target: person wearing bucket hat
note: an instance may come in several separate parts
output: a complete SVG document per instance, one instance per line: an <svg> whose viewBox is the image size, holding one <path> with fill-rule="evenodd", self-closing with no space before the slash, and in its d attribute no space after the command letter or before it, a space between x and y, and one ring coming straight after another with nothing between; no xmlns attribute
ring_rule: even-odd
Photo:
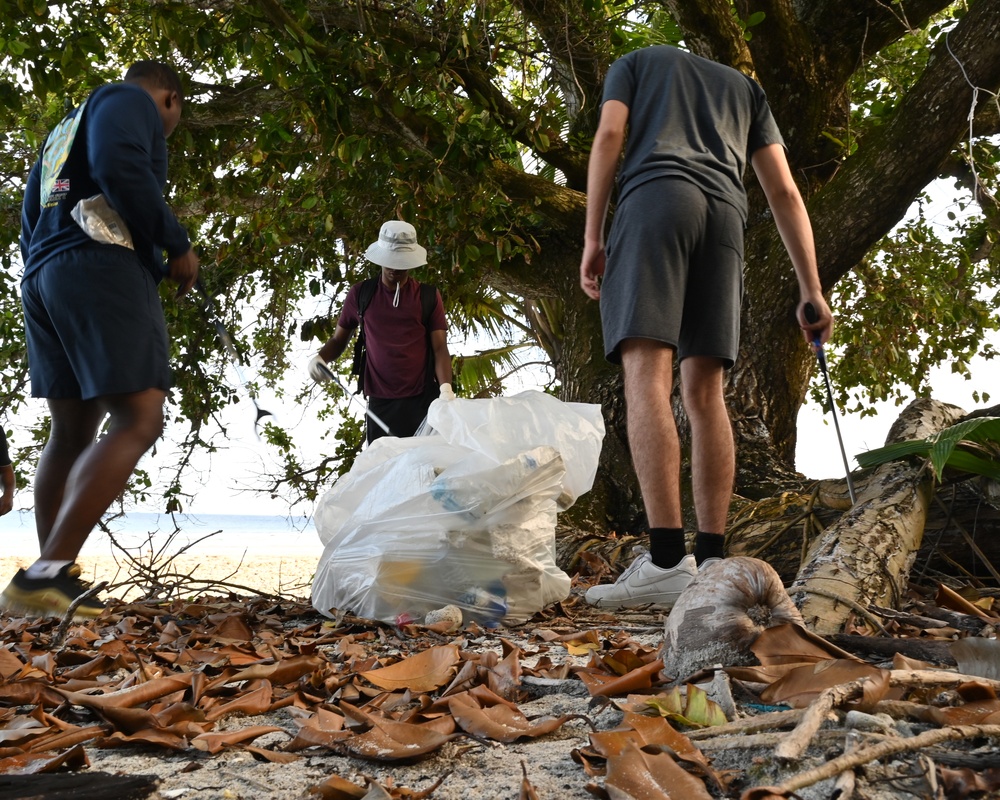
<svg viewBox="0 0 1000 800"><path fill-rule="evenodd" d="M353 372L359 376L359 388L368 399L366 437L368 444L387 433L376 421L384 424L394 436L412 436L422 423L432 400L453 400L451 358L447 343L447 325L440 293L435 287L421 283L411 276L411 271L427 263L426 249L419 244L414 226L404 221L390 220L382 225L377 239L365 250L365 258L381 268L380 275L352 286L348 293L333 335L309 362L309 375L318 383L332 379L328 364L340 357L357 331Z"/></svg>
<svg viewBox="0 0 1000 800"><path fill-rule="evenodd" d="M799 281L798 321L806 340L829 338L834 321L821 290L810 221L787 161L783 140L760 86L739 71L668 46L652 46L627 54L612 64L606 76L601 112L588 167L587 208L580 279L583 292L599 301L607 359L623 367L629 441L649 525L650 545L613 584L590 587L585 600L600 607L671 606L705 563L724 556L724 533L735 473L734 439L724 397L724 373L737 359L743 286L743 232L748 212L743 176L748 159L753 166ZM693 554L686 553L680 490L680 446L671 400L674 361L679 361L682 401L690 423L693 496L698 527ZM619 176L617 204L607 243L603 232L615 174ZM803 311L810 302L817 311L815 320L807 320Z"/></svg>

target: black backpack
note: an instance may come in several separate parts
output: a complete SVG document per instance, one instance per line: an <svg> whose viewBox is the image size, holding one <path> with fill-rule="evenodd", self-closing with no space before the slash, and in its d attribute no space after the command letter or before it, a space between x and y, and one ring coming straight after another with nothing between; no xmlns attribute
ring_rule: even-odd
<svg viewBox="0 0 1000 800"><path fill-rule="evenodd" d="M355 342L351 373L358 376L358 386L355 394L362 394L367 357L365 342L364 313L376 293L381 276L362 281L358 295L358 311L359 321L357 338ZM427 358L427 386L436 381L436 375L429 327L432 315L436 306L437 288L428 284L421 284L420 289L422 312L422 323L425 327L428 351Z"/></svg>

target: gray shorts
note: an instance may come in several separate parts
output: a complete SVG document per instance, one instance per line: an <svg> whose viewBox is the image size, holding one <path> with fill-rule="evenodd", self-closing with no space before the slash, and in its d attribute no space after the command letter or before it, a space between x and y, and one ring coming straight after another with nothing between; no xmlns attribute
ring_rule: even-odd
<svg viewBox="0 0 1000 800"><path fill-rule="evenodd" d="M676 350L678 360L694 355L720 358L728 369L734 364L739 348L740 313L743 291L743 260L744 222L738 210L723 200L707 195L690 182L676 177L650 180L631 190L617 208L608 239L606 271L602 281L600 304L606 356L610 362L621 363L620 346L624 339L641 338L664 342Z"/></svg>
<svg viewBox="0 0 1000 800"><path fill-rule="evenodd" d="M162 306L154 280L132 252L112 245L72 250L53 257L23 281L21 285L32 392L33 397L87 400L108 395L132 393L153 388L169 390L171 379L168 357L168 340Z"/></svg>

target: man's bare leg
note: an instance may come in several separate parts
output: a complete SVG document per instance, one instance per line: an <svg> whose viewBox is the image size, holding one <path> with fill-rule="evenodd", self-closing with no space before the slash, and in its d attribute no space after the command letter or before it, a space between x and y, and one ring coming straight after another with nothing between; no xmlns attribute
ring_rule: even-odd
<svg viewBox="0 0 1000 800"><path fill-rule="evenodd" d="M634 466L642 494L649 525L654 528L679 528L683 526L680 489L680 444L670 399L672 387L673 349L663 343L646 339L627 339L621 345L629 441Z"/></svg>
<svg viewBox="0 0 1000 800"><path fill-rule="evenodd" d="M68 474L58 512L42 549L41 559L55 561L74 561L85 541L104 513L124 489L138 461L155 442L163 431L163 409L166 393L158 388L140 392L99 398L95 402L100 410L99 422L105 411L111 416L108 433L96 441L92 440L96 425L91 430L91 443L80 454ZM68 415L59 425L69 425L71 430L88 415ZM81 424L76 442L86 433Z"/></svg>
<svg viewBox="0 0 1000 800"><path fill-rule="evenodd" d="M670 399L672 383L673 350L662 343L644 339L628 339L621 346L630 447L649 522L650 553L640 555L615 583L592 586L584 597L589 604L607 608L630 607L652 604L667 608L672 606L697 573L694 559L686 555L680 496L680 447Z"/></svg>
<svg viewBox="0 0 1000 800"><path fill-rule="evenodd" d="M732 494L735 470L735 450L731 422L725 405L723 388L724 374L723 364L719 359L706 357L688 357L681 362L681 390L685 409L691 424L692 448L691 462L693 495L699 531L695 547L696 556L701 561L704 556L720 557Z"/></svg>
<svg viewBox="0 0 1000 800"><path fill-rule="evenodd" d="M81 454L94 443L98 427L105 413L96 400L49 399L51 426L49 438L39 459L34 482L34 497L36 528L40 550L44 548L61 507L68 477Z"/></svg>

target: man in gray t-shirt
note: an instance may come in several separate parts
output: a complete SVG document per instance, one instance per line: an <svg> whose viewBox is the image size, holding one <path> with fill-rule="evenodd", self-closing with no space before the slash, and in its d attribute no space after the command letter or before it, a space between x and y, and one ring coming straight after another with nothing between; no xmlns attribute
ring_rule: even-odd
<svg viewBox="0 0 1000 800"><path fill-rule="evenodd" d="M668 46L653 46L627 54L612 65L606 79L600 121L589 161L586 227L580 285L589 297L600 300L606 357L623 365L630 445L649 524L650 546L614 584L591 587L585 599L593 605L615 608L653 603L669 608L698 571L698 566L723 556L724 533L735 471L735 448L723 394L724 372L737 358L747 200L742 178L749 160L763 189L798 279L800 295L797 316L807 342L818 334L825 343L832 332L833 318L821 291L810 222L788 164L782 139L761 87L738 71ZM680 446L670 401L674 360L680 362L682 398L691 425L693 494L698 525L694 554L686 555L680 496ZM606 244L604 227L616 172L619 188L617 207ZM809 302L818 314L817 322L807 323L803 310Z"/></svg>

